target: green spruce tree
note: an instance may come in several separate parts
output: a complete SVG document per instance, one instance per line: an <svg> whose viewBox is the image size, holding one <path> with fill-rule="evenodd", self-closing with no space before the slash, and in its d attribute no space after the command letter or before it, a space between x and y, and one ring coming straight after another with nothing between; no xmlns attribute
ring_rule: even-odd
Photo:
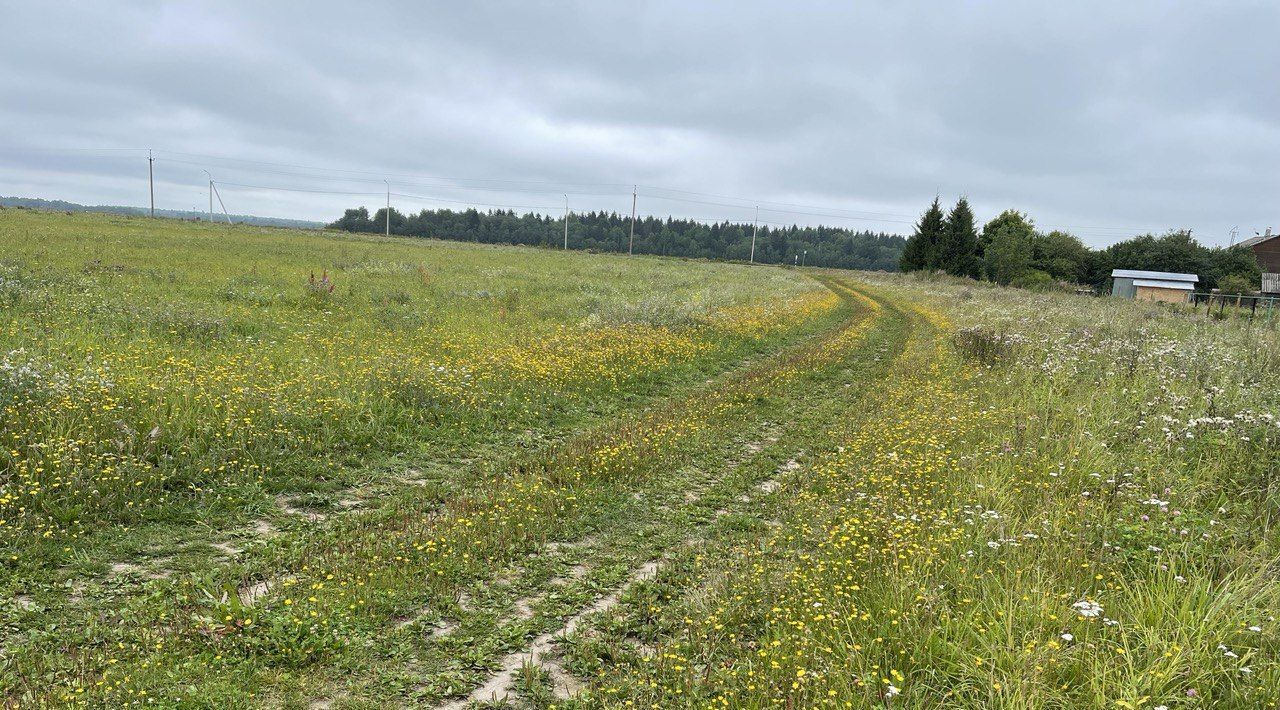
<svg viewBox="0 0 1280 710"><path fill-rule="evenodd" d="M922 216L913 234L906 243L900 262L900 269L905 272L938 268L938 245L943 233L945 220L939 198L935 197L933 203Z"/></svg>
<svg viewBox="0 0 1280 710"><path fill-rule="evenodd" d="M980 277L980 268L978 238L972 210L965 197L961 197L947 216L937 250L938 258L937 267L952 275L973 278Z"/></svg>

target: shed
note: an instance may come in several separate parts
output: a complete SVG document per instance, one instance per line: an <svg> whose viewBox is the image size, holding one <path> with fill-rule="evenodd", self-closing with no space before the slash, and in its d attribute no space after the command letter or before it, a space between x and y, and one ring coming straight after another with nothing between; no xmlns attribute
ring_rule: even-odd
<svg viewBox="0 0 1280 710"><path fill-rule="evenodd" d="M1186 303L1199 280L1198 275L1192 274L1121 269L1114 269L1111 274L1113 282L1112 295L1143 301L1156 301L1174 303Z"/></svg>

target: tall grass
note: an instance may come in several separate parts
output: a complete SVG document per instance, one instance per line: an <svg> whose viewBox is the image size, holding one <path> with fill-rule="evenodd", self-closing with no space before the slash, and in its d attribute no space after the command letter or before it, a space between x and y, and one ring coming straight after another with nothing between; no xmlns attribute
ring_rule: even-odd
<svg viewBox="0 0 1280 710"><path fill-rule="evenodd" d="M534 250L103 216L67 216L8 210L0 214L0 309L0 394L5 426L0 451L0 548L5 558L57 565L79 541L110 529L155 522L198 519L209 511L230 510L272 491L309 485L392 457L462 450L549 425L586 402L601 403L732 359L832 306L827 295L797 277L766 270L639 258L578 257ZM717 310L747 307L761 326L748 333L714 317ZM686 313L684 303L704 304Z"/></svg>
<svg viewBox="0 0 1280 710"><path fill-rule="evenodd" d="M698 556L694 578L674 574L623 616L650 620L624 628L656 645L656 662L603 657L600 692L638 705L998 707L1271 707L1280 695L1280 587L1274 579L1280 544L1274 522L1280 501L1275 479L1280 460L1280 338L1266 322L1218 321L1180 309L915 277L864 275L863 280L887 301L913 305L915 334L867 413L851 413L810 466L782 479L776 524L764 537L731 535Z"/></svg>

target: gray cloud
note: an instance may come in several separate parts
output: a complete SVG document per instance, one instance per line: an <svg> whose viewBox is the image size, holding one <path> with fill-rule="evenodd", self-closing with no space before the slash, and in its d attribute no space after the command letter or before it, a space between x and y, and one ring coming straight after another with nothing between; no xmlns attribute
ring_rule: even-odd
<svg viewBox="0 0 1280 710"><path fill-rule="evenodd" d="M1222 243L1233 224L1245 233L1280 224L1273 205L1280 186L1280 41L1280 6L1259 2L1206 4L1136 3L676 3L384 3L355 12L350 4L221 2L29 3L1 0L8 30L0 54L0 193L129 204L145 202L146 161L137 153L56 148L158 148L158 206L184 209L204 204L203 167L216 174L234 211L328 219L350 204L380 205L379 197L246 189L230 183L378 194L385 174L396 192L458 201L395 200L401 210L474 203L558 207L567 191L576 209L630 209L630 183L749 198L739 201L682 194L695 203L658 199L678 194L642 189L642 212L749 220L754 199L856 211L864 220L776 212L761 214L771 222L823 222L902 231L933 195L969 195L982 219L1008 207L1026 210L1044 226L1068 226L1095 245L1143 231L1190 226L1205 242ZM404 176L487 178L511 182L437 180ZM338 167L362 173L318 171L285 165Z"/></svg>

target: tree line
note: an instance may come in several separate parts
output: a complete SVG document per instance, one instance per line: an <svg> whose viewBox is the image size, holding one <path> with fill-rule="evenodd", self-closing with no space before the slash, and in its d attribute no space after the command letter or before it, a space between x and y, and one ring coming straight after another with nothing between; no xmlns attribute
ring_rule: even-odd
<svg viewBox="0 0 1280 710"><path fill-rule="evenodd" d="M1198 274L1201 289L1219 288L1232 293L1250 293L1260 281L1260 270L1252 253L1244 247L1204 247L1185 230L1174 230L1160 236L1145 234L1098 249L1091 249L1078 238L1062 230L1040 231L1026 214L1008 209L978 229L969 202L962 196L951 210L944 212L938 197L925 211L904 248L899 264L902 271L942 271L953 275L1030 288L1044 288L1071 284L1105 288L1112 270L1118 268Z"/></svg>
<svg viewBox="0 0 1280 710"><path fill-rule="evenodd" d="M906 239L899 235L850 230L836 227L774 227L762 225L756 239L754 261L768 264L793 263L798 259L811 266L888 271L897 270ZM531 213L519 215L512 210L428 210L406 215L392 208L390 214L390 232L395 235L426 237L483 243L562 247L564 242L564 224L561 218ZM647 217L636 218L634 248L635 253L698 258L747 261L751 257L752 224L727 221L709 224L687 219ZM569 222L569 248L608 252L627 252L630 235L630 217L613 212L589 212L573 214ZM385 230L386 208L381 208L371 216L366 207L349 209L328 227L347 231L380 233Z"/></svg>

